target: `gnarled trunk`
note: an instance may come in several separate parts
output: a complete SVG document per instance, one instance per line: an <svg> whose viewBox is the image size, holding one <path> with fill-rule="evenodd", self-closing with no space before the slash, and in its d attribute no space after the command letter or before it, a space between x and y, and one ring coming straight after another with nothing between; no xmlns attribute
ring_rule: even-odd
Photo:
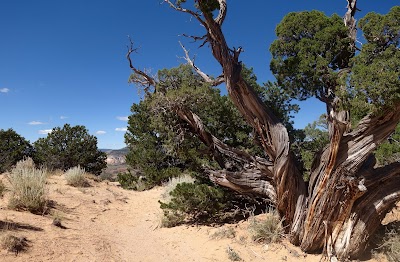
<svg viewBox="0 0 400 262"><path fill-rule="evenodd" d="M310 181L307 189L290 148L290 143L288 133L285 127L274 115L242 77L239 59L242 48L233 50L228 47L221 29L227 10L226 0L217 0L220 6L218 15L215 19L209 10L202 10L202 6L207 6L207 0L197 0L201 13L192 11L175 5L170 1L166 0L169 5L179 11L188 13L200 22L207 31L205 37L193 37L197 39L205 39L210 45L213 56L221 65L223 72L221 76L214 80L202 72L190 59L185 49L186 59L205 81L213 85L225 82L230 98L247 122L257 133L268 159L254 157L245 152L229 147L207 131L198 116L189 110L178 105L174 109L178 116L189 125L191 129L210 150L222 170L208 170L210 179L216 183L242 193L266 197L272 201L283 218L292 243L298 245L306 252L325 250L328 256L343 259L350 257L356 257L363 252L370 237L377 229L386 213L390 211L400 198L400 162L385 167L375 168L372 153L380 143L391 134L400 120L400 102L380 114L366 116L352 132L350 129L348 111L338 111L336 98L326 97L330 143L321 154L316 157L312 166ZM344 21L349 30L350 46L350 57L355 51L356 26L354 16L356 9L356 0L348 0L348 9ZM149 85L156 85L154 80L132 66L129 55L133 51L131 47L128 53L130 65L134 72L140 76L138 83L145 82ZM330 92L334 93L335 86L332 86Z"/></svg>

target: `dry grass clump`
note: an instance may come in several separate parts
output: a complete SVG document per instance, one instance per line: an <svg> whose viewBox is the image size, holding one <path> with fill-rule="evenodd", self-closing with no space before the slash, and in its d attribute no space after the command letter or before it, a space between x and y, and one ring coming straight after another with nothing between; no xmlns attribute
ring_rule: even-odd
<svg viewBox="0 0 400 262"><path fill-rule="evenodd" d="M268 210L263 219L258 219L252 214L249 220L250 224L249 225L249 230L251 234L253 242L254 241L268 243L275 243L279 242L282 238L284 234L284 230L282 224L282 222L278 214L275 210Z"/></svg>
<svg viewBox="0 0 400 262"><path fill-rule="evenodd" d="M80 167L81 166L78 166L71 168L65 172L65 177L67 181L67 184L76 187L86 187L90 186L85 176L86 176L86 172L85 169Z"/></svg>
<svg viewBox="0 0 400 262"><path fill-rule="evenodd" d="M10 234L6 234L2 236L0 240L0 244L3 249L5 249L10 252L15 252L13 253L18 254L20 252L25 251L28 246L28 242L26 238L24 237L18 237L14 235Z"/></svg>
<svg viewBox="0 0 400 262"><path fill-rule="evenodd" d="M236 237L236 231L231 227L227 227L229 228L222 227L224 228L220 228L210 236L210 239L215 239L230 238L232 239Z"/></svg>
<svg viewBox="0 0 400 262"><path fill-rule="evenodd" d="M15 209L25 209L33 213L40 213L45 211L47 202L47 189L46 185L47 175L47 171L44 169L37 169L34 165L32 159L29 158L18 162L12 170L8 178L11 185L11 196L9 202L9 207Z"/></svg>
<svg viewBox="0 0 400 262"><path fill-rule="evenodd" d="M229 246L227 248L227 252L229 260L234 261L242 261L242 260L238 253Z"/></svg>

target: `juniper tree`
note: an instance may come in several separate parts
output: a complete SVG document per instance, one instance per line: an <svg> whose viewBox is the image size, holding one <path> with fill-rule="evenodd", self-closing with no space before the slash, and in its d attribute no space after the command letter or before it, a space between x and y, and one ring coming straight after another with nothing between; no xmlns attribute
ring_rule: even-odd
<svg viewBox="0 0 400 262"><path fill-rule="evenodd" d="M222 73L218 78L212 78L197 67L183 47L188 62L203 80L212 87L224 82L231 101L246 122L254 131L254 136L263 151L263 156L255 156L247 151L224 143L224 138L213 134L211 129L207 128L206 121L187 106L171 100L165 100L164 108L168 113L176 114L207 147L219 166L205 168L210 179L217 184L230 188L244 194L261 196L273 202L283 220L291 242L307 252L325 251L329 257L344 259L358 256L363 252L370 237L377 229L384 217L400 199L400 162L393 162L385 166L377 166L374 152L394 131L400 120L400 52L399 48L400 30L400 7L393 7L387 15L369 13L359 21L358 26L363 33L366 43L357 47L356 0L347 0L347 11L343 20L337 15L327 16L318 11L289 13L276 28L277 40L269 47L272 54L271 69L277 80L277 85L288 97L302 100L314 96L326 105L326 118L329 144L316 154L310 169L310 179L307 186L303 178L303 170L299 164L291 146L292 141L284 122L270 104L265 103L249 80L244 77L243 65L239 58L243 48L232 48L228 44L222 30L227 13L227 0L196 0L192 10L187 1L166 1L170 7L180 12L188 14L200 23L205 30L205 36L192 36L196 40L202 40L209 45L213 56L220 65ZM130 56L134 49L130 48L127 55L134 76L131 80L144 86L147 92L152 87L157 91L158 81L132 65Z"/></svg>

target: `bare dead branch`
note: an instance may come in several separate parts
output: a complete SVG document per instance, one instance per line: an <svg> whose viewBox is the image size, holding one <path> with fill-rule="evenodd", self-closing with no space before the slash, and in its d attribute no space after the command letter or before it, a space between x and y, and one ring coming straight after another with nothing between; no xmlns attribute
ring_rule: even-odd
<svg viewBox="0 0 400 262"><path fill-rule="evenodd" d="M201 17L200 13L194 11L189 9L183 8L179 6L174 5L171 1L167 0L164 0L164 2L168 3L170 6L171 7L177 11L187 13L191 15L195 18L204 26L205 26L205 22Z"/></svg>
<svg viewBox="0 0 400 262"><path fill-rule="evenodd" d="M189 53L181 42L179 42L179 43L184 51L185 55L184 59L186 60L189 65L191 65L194 70L203 78L205 82L209 83L213 86L217 86L225 81L223 76L220 76L215 79L213 79L208 75L203 72L194 64L194 60L190 59L189 54Z"/></svg>
<svg viewBox="0 0 400 262"><path fill-rule="evenodd" d="M226 0L218 0L220 7L218 15L215 20L215 21L219 26L223 26L222 25L225 19L227 11L227 5Z"/></svg>
<svg viewBox="0 0 400 262"><path fill-rule="evenodd" d="M134 67L131 58L131 54L133 53L137 53L138 48L133 48L134 44L131 38L128 36L130 43L131 44L127 46L128 50L126 56L127 59L129 63L129 66L133 71L136 74L134 79L131 80L131 81L144 87L146 93L151 86L156 87L157 82L154 78L150 76L146 73L145 72Z"/></svg>

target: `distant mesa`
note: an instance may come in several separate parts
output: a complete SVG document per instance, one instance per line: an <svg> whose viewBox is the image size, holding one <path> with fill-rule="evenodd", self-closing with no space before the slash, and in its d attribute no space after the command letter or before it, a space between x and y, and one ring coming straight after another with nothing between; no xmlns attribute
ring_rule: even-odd
<svg viewBox="0 0 400 262"><path fill-rule="evenodd" d="M121 149L114 150L112 149L100 149L100 151L104 152L107 154L107 158L106 161L108 165L121 165L126 163L126 155L128 152L128 148L123 148Z"/></svg>

